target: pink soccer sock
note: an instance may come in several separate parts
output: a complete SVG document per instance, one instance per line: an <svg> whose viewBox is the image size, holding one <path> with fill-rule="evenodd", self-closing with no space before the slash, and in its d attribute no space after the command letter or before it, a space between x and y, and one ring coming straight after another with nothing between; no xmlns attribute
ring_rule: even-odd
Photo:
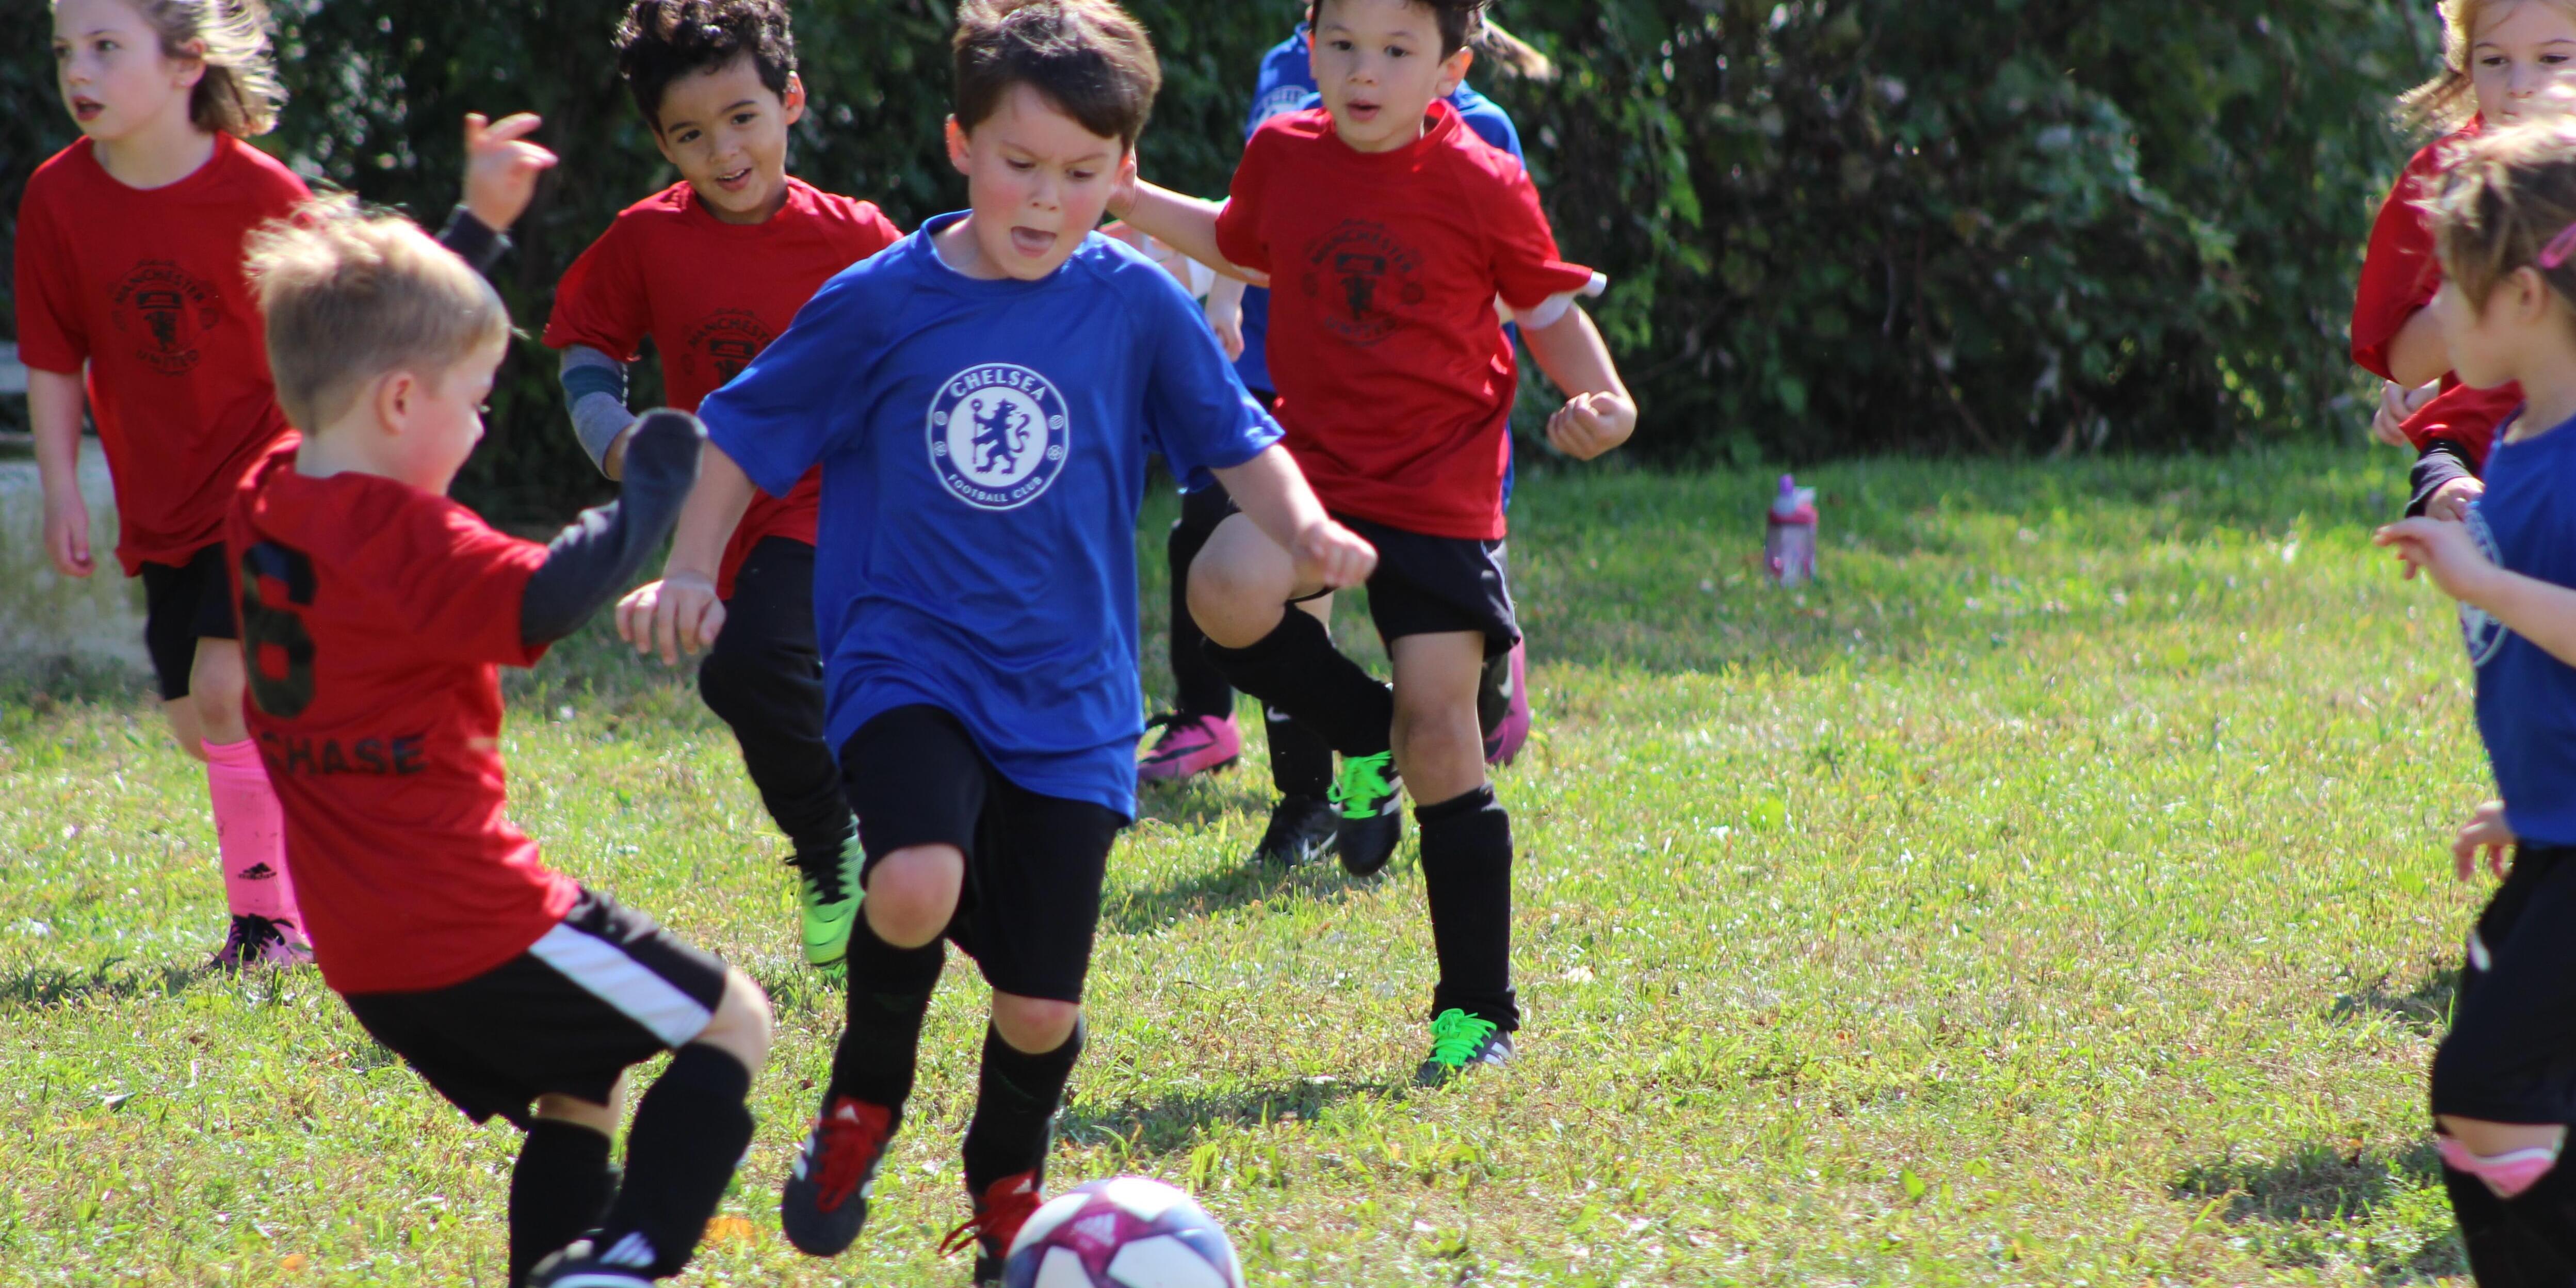
<svg viewBox="0 0 2576 1288"><path fill-rule="evenodd" d="M2509 1199L2523 1193L2555 1167L2559 1151L2555 1148L2533 1147L2491 1156L2474 1155L2450 1135L2442 1135L2436 1140L2443 1162L2453 1169L2477 1177L2499 1196Z"/></svg>
<svg viewBox="0 0 2576 1288"><path fill-rule="evenodd" d="M236 915L251 914L289 923L302 932L302 923L284 853L282 810L253 741L247 739L227 744L205 743L210 795L230 912Z"/></svg>

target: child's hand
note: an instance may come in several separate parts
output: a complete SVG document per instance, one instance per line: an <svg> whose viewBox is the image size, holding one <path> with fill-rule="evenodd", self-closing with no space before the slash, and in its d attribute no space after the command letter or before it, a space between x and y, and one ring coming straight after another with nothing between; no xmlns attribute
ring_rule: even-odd
<svg viewBox="0 0 2576 1288"><path fill-rule="evenodd" d="M1242 330L1242 313L1240 292L1217 289L1210 292L1203 308L1210 328L1219 340L1230 362L1240 360L1246 346Z"/></svg>
<svg viewBox="0 0 2576 1288"><path fill-rule="evenodd" d="M1349 588L1366 582L1377 564L1378 554L1370 543L1342 525L1325 518L1300 531L1290 552L1296 564L1299 582L1315 581L1330 589Z"/></svg>
<svg viewBox="0 0 2576 1288"><path fill-rule="evenodd" d="M2406 565L2406 577L2411 580L2419 571L2430 573L2439 588L2452 597L2478 606L2488 581L2498 570L2478 546L2465 524L2415 517L2378 529L2373 543L2391 547Z"/></svg>
<svg viewBox="0 0 2576 1288"><path fill-rule="evenodd" d="M2463 882L2474 879L2480 854L2484 853L2490 871L2498 878L2504 877L2509 861L2509 850L2517 841L2504 818L2505 803L2500 800L2491 800L2479 805L2470 820L2459 828L2452 846L2456 877Z"/></svg>
<svg viewBox="0 0 2576 1288"><path fill-rule="evenodd" d="M2468 477L2454 479L2442 485L2427 501L2424 516L2442 521L2461 522L2466 520L2470 504L2483 495L2484 487L2482 480Z"/></svg>
<svg viewBox="0 0 2576 1288"><path fill-rule="evenodd" d="M726 612L712 582L701 573L677 573L628 593L617 605L617 625L620 636L641 654L659 653L666 665L677 666L683 653L695 654L711 647L725 622Z"/></svg>
<svg viewBox="0 0 2576 1288"><path fill-rule="evenodd" d="M464 135L467 159L464 186L464 204L476 219L496 232L506 232L525 210L532 199L538 175L557 164L556 154L524 138L542 124L541 117L528 113L513 114L494 124L477 112L465 116Z"/></svg>
<svg viewBox="0 0 2576 1288"><path fill-rule="evenodd" d="M90 544L90 518L84 498L76 488L48 489L43 498L45 548L55 570L63 576L88 578L96 570Z"/></svg>
<svg viewBox="0 0 2576 1288"><path fill-rule="evenodd" d="M1580 460L1591 460L1624 443L1634 430L1638 408L1626 395L1614 393L1589 393L1570 400L1549 419L1546 429L1548 441L1561 452Z"/></svg>
<svg viewBox="0 0 2576 1288"><path fill-rule="evenodd" d="M2439 384L2430 384L2413 390L2393 382L2383 382L2382 398L2372 423L2373 436L2384 445L2400 447L2410 445L2401 428L2402 424L2439 392Z"/></svg>

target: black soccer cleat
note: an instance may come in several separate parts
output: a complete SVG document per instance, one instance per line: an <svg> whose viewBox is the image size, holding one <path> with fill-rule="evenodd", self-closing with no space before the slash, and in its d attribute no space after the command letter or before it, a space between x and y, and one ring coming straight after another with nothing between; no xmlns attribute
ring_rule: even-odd
<svg viewBox="0 0 2576 1288"><path fill-rule="evenodd" d="M889 1143L900 1122L900 1111L845 1096L832 1097L794 1160L780 1199L781 1226L791 1245L810 1256L830 1257L847 1249L864 1227L869 1199Z"/></svg>
<svg viewBox="0 0 2576 1288"><path fill-rule="evenodd" d="M1345 871L1355 877L1370 877L1383 870L1392 857L1402 832L1402 789L1391 751L1367 756L1345 757L1331 793L1331 804L1338 808L1336 847Z"/></svg>
<svg viewBox="0 0 2576 1288"><path fill-rule="evenodd" d="M1254 864L1279 868L1295 868L1320 859L1336 838L1341 814L1330 802L1309 797L1290 795L1276 802L1264 833L1252 856Z"/></svg>
<svg viewBox="0 0 2576 1288"><path fill-rule="evenodd" d="M1438 1087L1463 1074L1482 1068L1499 1068L1509 1065L1515 1057L1510 1035L1493 1022L1454 1008L1442 1011L1432 1022L1433 1050L1417 1071L1414 1084L1421 1087Z"/></svg>

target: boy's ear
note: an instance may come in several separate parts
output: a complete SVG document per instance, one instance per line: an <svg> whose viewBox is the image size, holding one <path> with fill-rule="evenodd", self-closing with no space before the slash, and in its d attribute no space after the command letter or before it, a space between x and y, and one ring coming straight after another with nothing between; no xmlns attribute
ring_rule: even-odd
<svg viewBox="0 0 2576 1288"><path fill-rule="evenodd" d="M676 169L679 163L667 141L665 131L657 120L648 120L648 126L657 150L664 159Z"/></svg>
<svg viewBox="0 0 2576 1288"><path fill-rule="evenodd" d="M407 428L409 416L422 393L417 378L408 371L398 369L376 377L369 395L375 411L378 431L389 436L398 434Z"/></svg>
<svg viewBox="0 0 2576 1288"><path fill-rule="evenodd" d="M2514 272L2509 280L2511 291L2510 302L2514 319L2529 325L2535 325L2545 320L2553 310L2554 292L2536 266L2525 265Z"/></svg>
<svg viewBox="0 0 2576 1288"><path fill-rule="evenodd" d="M186 42L178 55L169 59L175 65L173 81L175 86L185 89L192 89L202 81L206 68L204 59L206 50L205 41L199 39Z"/></svg>
<svg viewBox="0 0 2576 1288"><path fill-rule="evenodd" d="M784 91L781 96L784 123L792 127L802 118L807 104L807 96L799 75L791 71L787 77Z"/></svg>
<svg viewBox="0 0 2576 1288"><path fill-rule="evenodd" d="M952 113L946 120L944 133L949 157L953 167L961 174L969 173L969 141L967 133Z"/></svg>
<svg viewBox="0 0 2576 1288"><path fill-rule="evenodd" d="M1463 47L1443 61L1435 93L1435 98L1446 98L1455 92L1465 80L1474 58L1473 48Z"/></svg>

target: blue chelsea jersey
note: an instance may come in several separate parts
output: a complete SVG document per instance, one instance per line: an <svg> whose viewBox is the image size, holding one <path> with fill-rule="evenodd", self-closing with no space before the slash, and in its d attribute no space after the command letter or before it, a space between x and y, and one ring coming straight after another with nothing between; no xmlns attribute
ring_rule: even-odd
<svg viewBox="0 0 2576 1288"><path fill-rule="evenodd" d="M1134 813L1134 744L1141 733L1135 528L1150 453L1195 485L1264 451L1281 432L1233 373L1194 304L1166 272L1123 244L1092 233L1063 267L1041 281L971 279L941 261L931 238L964 216L950 213L831 279L741 375L706 399L700 411L713 441L764 490L783 495L811 465L823 468L813 595L817 636L826 667L826 737L837 750L871 717L901 705L932 704L958 717L999 772L1031 791Z"/></svg>
<svg viewBox="0 0 2576 1288"><path fill-rule="evenodd" d="M2576 845L2576 670L2481 611L2462 605L2464 633L2477 670L2476 716L2513 832L2526 843L2555 846ZM2491 453L2485 476L2487 490L2471 511L2468 524L2489 558L2510 571L2562 586L2576 586L2576 420L2520 442L2499 442Z"/></svg>

